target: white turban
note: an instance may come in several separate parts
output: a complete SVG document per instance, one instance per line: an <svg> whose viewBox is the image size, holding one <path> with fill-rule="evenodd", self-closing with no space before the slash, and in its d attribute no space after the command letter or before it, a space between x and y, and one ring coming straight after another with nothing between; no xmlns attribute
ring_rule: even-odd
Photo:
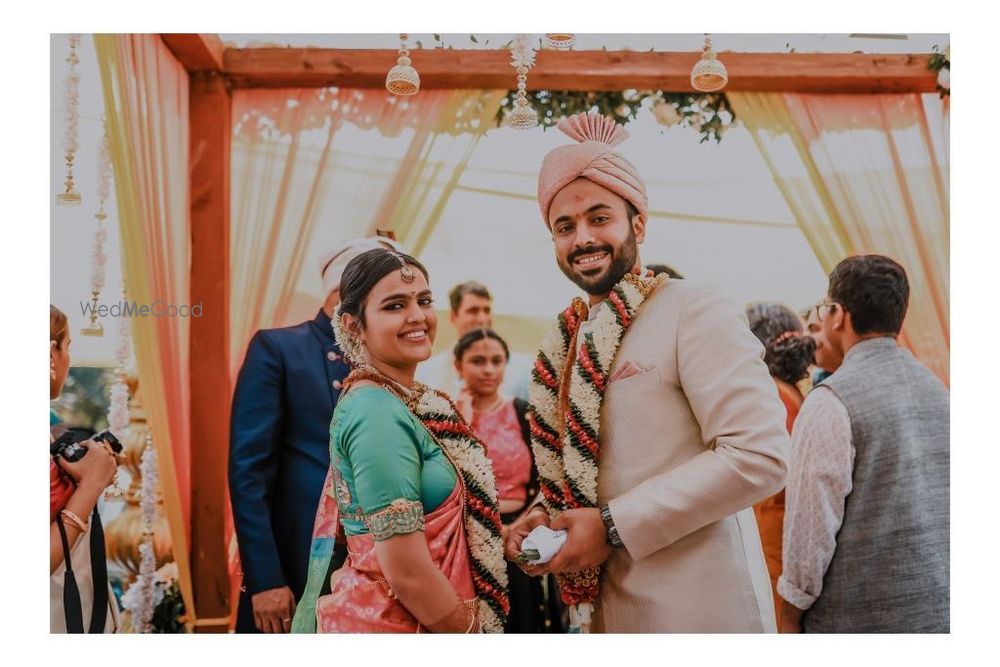
<svg viewBox="0 0 1000 667"><path fill-rule="evenodd" d="M368 250L389 247L399 252L404 252L399 243L387 237L369 237L354 239L338 245L322 255L319 259L319 266L324 290L326 295L339 288L346 265L353 259Z"/></svg>

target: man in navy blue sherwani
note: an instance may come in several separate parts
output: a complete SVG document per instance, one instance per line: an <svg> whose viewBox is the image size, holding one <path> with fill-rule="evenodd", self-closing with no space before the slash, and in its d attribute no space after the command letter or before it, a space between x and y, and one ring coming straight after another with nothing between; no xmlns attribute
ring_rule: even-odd
<svg viewBox="0 0 1000 667"><path fill-rule="evenodd" d="M339 301L340 280L347 262L368 249L396 243L383 239L356 239L333 250L321 260L323 282L328 298L314 319L291 327L259 330L250 341L236 385L231 416L229 486L243 577L236 631L278 633L288 632L295 605L304 591L314 518L330 462L329 431L332 414L350 367L335 339L330 319Z"/></svg>

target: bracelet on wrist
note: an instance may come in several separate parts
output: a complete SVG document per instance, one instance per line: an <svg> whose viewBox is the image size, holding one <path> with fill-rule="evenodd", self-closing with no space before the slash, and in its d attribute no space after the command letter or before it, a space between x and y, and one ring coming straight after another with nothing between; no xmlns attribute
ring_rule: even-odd
<svg viewBox="0 0 1000 667"><path fill-rule="evenodd" d="M622 548L624 545L619 535L610 511L609 505L606 503L600 506L600 513L601 519L604 524L606 531L606 540L608 544L614 548Z"/></svg>
<svg viewBox="0 0 1000 667"><path fill-rule="evenodd" d="M75 513L67 509L62 509L60 513L66 520L71 525L85 533L88 528L88 523L84 521Z"/></svg>

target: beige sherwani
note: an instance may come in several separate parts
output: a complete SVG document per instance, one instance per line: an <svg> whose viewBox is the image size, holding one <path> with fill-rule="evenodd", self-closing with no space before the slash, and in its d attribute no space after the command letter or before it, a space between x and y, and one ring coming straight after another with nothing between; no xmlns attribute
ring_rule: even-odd
<svg viewBox="0 0 1000 667"><path fill-rule="evenodd" d="M769 579L752 505L783 488L790 442L785 426L785 413L762 358L762 346L748 328L743 310L701 282L673 279L649 296L623 339L611 375L621 368L634 372L609 384L601 414L598 501L608 503L625 548L616 550L604 566L592 627L595 632L775 632L775 617Z"/></svg>

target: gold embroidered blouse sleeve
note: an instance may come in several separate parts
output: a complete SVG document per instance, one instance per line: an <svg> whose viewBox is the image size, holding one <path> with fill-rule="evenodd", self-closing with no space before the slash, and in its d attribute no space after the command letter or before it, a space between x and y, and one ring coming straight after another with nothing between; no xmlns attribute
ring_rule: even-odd
<svg viewBox="0 0 1000 667"><path fill-rule="evenodd" d="M421 502L400 498L393 501L386 507L363 517L365 524L376 541L383 541L395 536L424 530L424 510Z"/></svg>
<svg viewBox="0 0 1000 667"><path fill-rule="evenodd" d="M342 435L346 459L353 476L355 498L365 525L376 540L386 540L397 534L407 534L424 528L424 514L421 492L421 474L423 463L420 440L413 418L401 402L385 391L360 388L354 391L365 390L366 394L355 398L364 400L352 414L351 422L346 424Z"/></svg>

